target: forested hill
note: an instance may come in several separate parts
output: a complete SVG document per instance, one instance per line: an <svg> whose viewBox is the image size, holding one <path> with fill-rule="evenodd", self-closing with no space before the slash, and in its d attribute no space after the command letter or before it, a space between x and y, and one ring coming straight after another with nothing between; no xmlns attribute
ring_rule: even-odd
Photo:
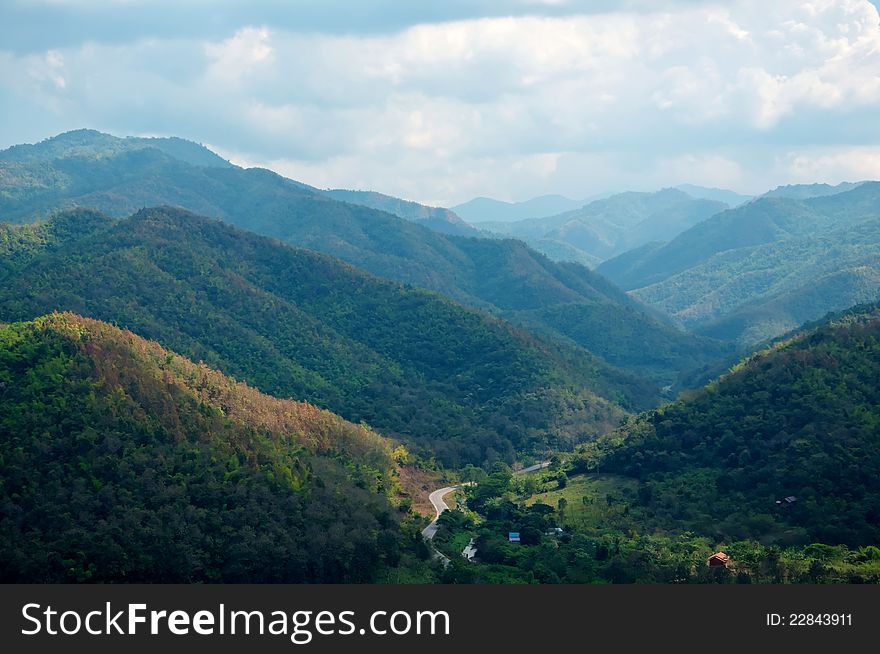
<svg viewBox="0 0 880 654"><path fill-rule="evenodd" d="M272 398L118 328L71 314L52 314L27 323L0 324L0 578L5 582L376 582L412 545L389 498L397 484L391 444L377 434L310 405Z"/></svg>
<svg viewBox="0 0 880 654"><path fill-rule="evenodd" d="M6 252L16 263L0 276L0 321L26 320L56 310L67 310L112 322L248 382L271 395L308 400L356 422L365 421L382 432L399 437L451 465L515 459L517 452L541 451L550 446L565 446L615 426L624 412L614 400L632 407L650 405L657 400L650 386L613 369L581 349L548 342L430 292L374 278L328 256L294 248L179 209L148 209L122 221L109 221L84 210L61 215L45 226L19 226L30 234L59 233L52 225L60 221L71 236L64 244L47 246L44 238L10 238L29 252Z"/></svg>
<svg viewBox="0 0 880 654"><path fill-rule="evenodd" d="M330 254L381 277L434 290L468 305L484 309L534 330L562 337L605 359L609 363L666 385L673 382L680 372L712 362L728 351L716 341L688 334L663 321L583 266L557 264L518 241L479 239L442 234L386 212L333 199L316 190L262 169L194 165L159 148L102 149L101 143L115 137L97 136L91 152L84 147L85 132L74 147L64 149L67 134L32 147L46 153L37 161L8 156L14 149L0 152L0 220L28 222L49 216L58 208L87 207L121 218L147 206L174 205L298 246Z"/></svg>
<svg viewBox="0 0 880 654"><path fill-rule="evenodd" d="M753 356L724 377L684 400L643 415L601 442L604 451L603 470L621 472L641 479L639 499L657 525L673 523L720 540L754 538L767 542L875 545L880 541L880 387L880 310L875 307L843 314L824 325Z"/></svg>
<svg viewBox="0 0 880 654"><path fill-rule="evenodd" d="M387 212L445 234L469 236L478 236L480 231L469 225L453 212L448 209L423 205L415 202L409 201L372 191L335 189L329 189L321 192L329 197L340 201L363 206Z"/></svg>
<svg viewBox="0 0 880 654"><path fill-rule="evenodd" d="M875 301L880 297L880 182L864 182L848 190L829 187L837 193L800 200L783 197L765 197L717 215L687 231L666 244L652 244L603 263L598 270L633 291L634 296L679 320L686 328L710 337L739 343L744 349L784 333L803 323L859 303Z"/></svg>

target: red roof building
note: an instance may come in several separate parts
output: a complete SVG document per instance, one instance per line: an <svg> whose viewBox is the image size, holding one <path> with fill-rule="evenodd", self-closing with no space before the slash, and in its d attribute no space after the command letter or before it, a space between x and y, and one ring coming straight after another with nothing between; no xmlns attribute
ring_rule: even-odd
<svg viewBox="0 0 880 654"><path fill-rule="evenodd" d="M730 556L723 552L717 552L708 558L707 562L709 567L725 567L729 564Z"/></svg>

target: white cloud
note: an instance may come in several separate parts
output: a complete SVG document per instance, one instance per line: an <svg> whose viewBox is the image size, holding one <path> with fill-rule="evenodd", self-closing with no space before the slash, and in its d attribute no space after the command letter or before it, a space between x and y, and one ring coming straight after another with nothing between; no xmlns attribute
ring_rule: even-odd
<svg viewBox="0 0 880 654"><path fill-rule="evenodd" d="M785 153L778 158L777 165L781 174L787 176L788 183L808 183L818 180L834 183L871 179L875 180L880 179L880 148L854 147L841 147L837 148L809 149Z"/></svg>
<svg viewBox="0 0 880 654"><path fill-rule="evenodd" d="M244 26L216 41L147 39L119 45L93 43L31 55L0 54L0 89L7 97L4 113L23 122L33 110L117 132L173 133L218 145L237 160L270 165L317 186L367 187L438 203L453 203L479 193L514 198L552 191L578 196L609 188L645 188L686 181L754 190L777 183L766 175L844 174L848 155L854 157L853 171L872 172L880 136L873 116L880 108L880 23L875 7L865 0L736 0L704 3L650 3L659 9L554 17L526 15L423 24L382 35L296 33L268 25ZM12 128L0 128L0 138L17 143ZM860 150L848 145L862 124ZM840 145L828 142L849 125Z"/></svg>

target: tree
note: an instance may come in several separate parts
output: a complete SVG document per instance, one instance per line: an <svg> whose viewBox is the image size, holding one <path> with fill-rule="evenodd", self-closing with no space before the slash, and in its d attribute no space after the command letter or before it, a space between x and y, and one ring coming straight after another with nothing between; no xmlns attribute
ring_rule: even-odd
<svg viewBox="0 0 880 654"><path fill-rule="evenodd" d="M557 506L560 517L564 519L565 510L568 504L566 498L560 497L557 502Z"/></svg>

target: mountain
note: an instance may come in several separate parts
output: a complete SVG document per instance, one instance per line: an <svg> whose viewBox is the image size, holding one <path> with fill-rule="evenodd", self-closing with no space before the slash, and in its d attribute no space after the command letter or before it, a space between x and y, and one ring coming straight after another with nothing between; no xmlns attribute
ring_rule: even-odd
<svg viewBox="0 0 880 654"><path fill-rule="evenodd" d="M849 182L843 182L834 186L825 183L807 184L800 184L780 186L764 194L762 197L781 197L795 199L807 199L817 197L823 197L845 192L855 188L864 182L851 183Z"/></svg>
<svg viewBox="0 0 880 654"><path fill-rule="evenodd" d="M680 320L684 325L701 333L748 346L780 334L802 323L859 302L872 301L880 295L880 183L868 182L846 192L803 200L784 198L762 198L711 218L664 244L650 244L601 264L598 271L630 290L634 296Z"/></svg>
<svg viewBox="0 0 880 654"><path fill-rule="evenodd" d="M875 306L866 310L851 312L754 355L716 382L680 401L639 417L601 442L602 470L637 477L641 483L633 509L651 517L656 525L675 523L680 529L708 535L719 541L751 538L767 544L837 543L856 546L880 542L880 489L876 483L880 470L880 380L880 310Z"/></svg>
<svg viewBox="0 0 880 654"><path fill-rule="evenodd" d="M564 447L614 426L625 413L614 401L636 408L657 401L652 386L609 367L582 349L541 339L480 312L469 310L434 293L375 278L326 255L297 249L176 208L142 210L128 219L114 220L84 210L63 214L44 227L18 226L15 230L70 234L66 240L19 238L23 250L0 277L0 321L27 320L55 310L67 310L115 323L274 395L309 401L357 423L362 421L451 466L514 459L518 453L541 452L551 446Z"/></svg>
<svg viewBox="0 0 880 654"><path fill-rule="evenodd" d="M90 129L81 129L64 133L35 144L16 145L0 152L0 161L12 164L40 164L50 163L60 158L79 158L88 159L101 158L144 149L156 149L176 159L195 166L229 168L234 165L203 146L177 137L131 137L119 138Z"/></svg>
<svg viewBox="0 0 880 654"><path fill-rule="evenodd" d="M445 235L382 211L335 200L311 188L266 170L192 166L156 149L149 148L96 157L61 157L47 163L26 165L6 163L0 153L0 217L15 222L30 222L64 208L89 207L120 218L145 207L165 204L179 206L288 243L329 254L386 279L434 290L458 301L539 331L561 337L632 373L647 376L662 385L673 384L681 372L717 359L724 346L680 331L583 266L553 262L516 240L482 239Z"/></svg>
<svg viewBox="0 0 880 654"><path fill-rule="evenodd" d="M327 196L339 201L367 207L390 213L404 219L417 223L441 233L468 236L479 236L479 231L468 224L452 211L442 208L432 207L370 191L331 189L322 192Z"/></svg>
<svg viewBox="0 0 880 654"><path fill-rule="evenodd" d="M405 535L390 497L397 483L391 443L375 433L308 404L268 397L245 385L108 324L66 313L49 315L26 323L0 325L0 570L2 582L367 582L381 579L381 572L397 565L413 538Z"/></svg>
<svg viewBox="0 0 880 654"><path fill-rule="evenodd" d="M546 217L581 207L586 201L575 200L559 195L544 195L521 202L506 202L484 197L475 198L465 203L457 205L450 209L465 220L471 223L489 222L493 221L508 222L532 218Z"/></svg>
<svg viewBox="0 0 880 654"><path fill-rule="evenodd" d="M678 189L665 189L654 193L627 192L592 202L579 209L548 217L507 223L495 222L480 224L481 228L517 238L550 256L552 250L546 245L555 244L575 249L577 259L584 261L589 258L603 260L653 241L670 239L694 225L727 208L726 204L710 200L696 199Z"/></svg>
<svg viewBox="0 0 880 654"><path fill-rule="evenodd" d="M714 337L740 342L744 347L776 336L827 313L880 298L880 218L820 235L786 239L782 241L750 248L740 248L715 255L707 261L660 283L634 291L637 297L680 318L684 325Z"/></svg>
<svg viewBox="0 0 880 654"><path fill-rule="evenodd" d="M674 188L682 191L695 198L715 201L723 203L731 207L735 207L750 201L754 199L753 196L745 195L724 189L703 187L691 184L680 184Z"/></svg>

